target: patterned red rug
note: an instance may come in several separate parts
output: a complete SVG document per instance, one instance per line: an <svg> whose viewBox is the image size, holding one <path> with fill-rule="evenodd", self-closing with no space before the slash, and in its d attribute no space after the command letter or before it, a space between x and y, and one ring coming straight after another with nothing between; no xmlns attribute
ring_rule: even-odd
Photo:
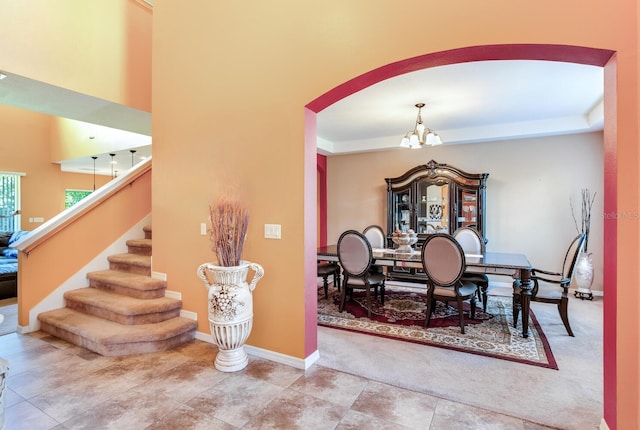
<svg viewBox="0 0 640 430"><path fill-rule="evenodd" d="M371 318L367 317L366 300L363 292L356 292L352 300L348 300L342 313L338 311L340 294L335 288L329 288L329 298L325 300L323 289L318 289L318 324L323 326L449 349L553 369L558 368L547 340L533 312L530 312L529 337L523 339L520 326L513 328L511 297L490 296L486 314L480 307L476 307L476 319L471 319L469 313L469 304L465 308L465 334L460 333L459 321L456 307L449 306L438 302L429 327L424 327L426 316L426 294L419 290L408 288L387 287L384 306L374 299Z"/></svg>

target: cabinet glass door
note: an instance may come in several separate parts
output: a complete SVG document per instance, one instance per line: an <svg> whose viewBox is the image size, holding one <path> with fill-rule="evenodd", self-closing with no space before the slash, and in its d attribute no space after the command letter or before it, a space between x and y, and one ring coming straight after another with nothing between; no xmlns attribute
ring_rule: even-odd
<svg viewBox="0 0 640 430"><path fill-rule="evenodd" d="M410 189L405 190L397 191L393 193L393 227L394 231L406 232L413 227L411 227L412 210L411 197Z"/></svg>
<svg viewBox="0 0 640 430"><path fill-rule="evenodd" d="M438 232L449 233L449 219L448 194L449 186L447 183L443 184L436 184L421 180L418 185L417 220L417 233L434 233Z"/></svg>
<svg viewBox="0 0 640 430"><path fill-rule="evenodd" d="M460 190L460 193L458 201L459 207L458 206L457 228L462 227L473 227L477 229L478 215L478 197L476 191L472 191Z"/></svg>

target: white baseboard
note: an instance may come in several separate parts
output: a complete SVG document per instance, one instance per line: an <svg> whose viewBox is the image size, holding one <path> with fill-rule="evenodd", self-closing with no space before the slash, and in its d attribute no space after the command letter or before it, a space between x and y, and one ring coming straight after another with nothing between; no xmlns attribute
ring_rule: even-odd
<svg viewBox="0 0 640 430"><path fill-rule="evenodd" d="M609 427L606 422L604 418L602 418L599 428L599 430L609 430Z"/></svg>
<svg viewBox="0 0 640 430"><path fill-rule="evenodd" d="M267 350L249 345L245 345L245 351L252 356L265 359L299 369L305 370L312 366L319 358L319 350L315 351L305 359L290 356L272 351ZM195 338L215 345L215 343L210 334L200 332L196 332Z"/></svg>

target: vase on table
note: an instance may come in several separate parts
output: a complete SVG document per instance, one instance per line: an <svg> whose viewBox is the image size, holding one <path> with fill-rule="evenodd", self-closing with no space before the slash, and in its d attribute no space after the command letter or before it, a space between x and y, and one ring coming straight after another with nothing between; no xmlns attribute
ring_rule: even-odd
<svg viewBox="0 0 640 430"><path fill-rule="evenodd" d="M590 300L594 297L593 296L591 289L594 277L594 272L592 258L592 253L581 253L576 264L574 276L575 281L578 288L575 292L575 296L583 299L586 298Z"/></svg>
<svg viewBox="0 0 640 430"><path fill-rule="evenodd" d="M198 267L197 273L207 290L208 306L208 317L212 336L219 350L214 363L216 369L225 372L234 372L244 369L248 364L248 357L244 349L244 345L252 329L253 317L253 304L252 295L257 283L264 276L264 270L261 265L247 261L241 261L239 265L227 267L206 262ZM250 282L246 282L250 268L255 273Z"/></svg>

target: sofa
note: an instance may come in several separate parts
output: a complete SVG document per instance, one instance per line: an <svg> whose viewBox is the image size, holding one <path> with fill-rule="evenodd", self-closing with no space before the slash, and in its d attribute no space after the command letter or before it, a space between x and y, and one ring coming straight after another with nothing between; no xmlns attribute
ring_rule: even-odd
<svg viewBox="0 0 640 430"><path fill-rule="evenodd" d="M18 250L10 246L29 232L21 229L17 231L0 231L0 300L4 299L17 297L17 283L18 261Z"/></svg>

